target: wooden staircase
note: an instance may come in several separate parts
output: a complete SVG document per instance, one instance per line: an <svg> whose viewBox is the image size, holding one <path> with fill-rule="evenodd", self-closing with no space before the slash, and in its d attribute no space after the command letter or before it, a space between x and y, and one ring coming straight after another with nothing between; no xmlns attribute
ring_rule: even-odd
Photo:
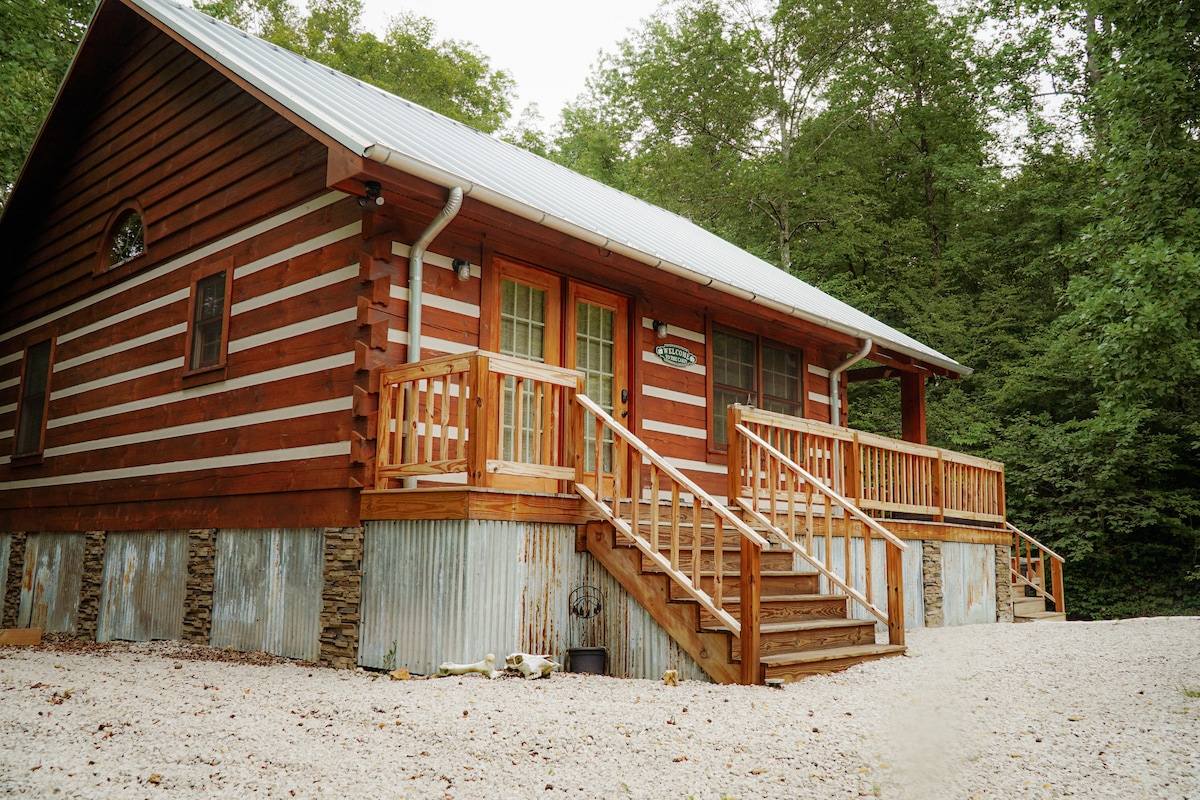
<svg viewBox="0 0 1200 800"><path fill-rule="evenodd" d="M862 662L904 653L904 646L876 643L875 621L847 617L848 600L845 595L820 594L818 573L793 571L793 553L781 548L762 551L760 579L758 683L792 682L807 676L838 671ZM586 547L705 670L716 682L737 682L743 678L742 641L724 622L702 607L690 594L672 581L660 564L639 550L607 522L589 523L585 537ZM725 534L721 549L723 585L730 587L740 586L740 546L736 531ZM700 587L715 595L716 555L711 526L701 526ZM694 528L691 522L680 522L678 564L691 574ZM742 618L741 599L736 594L722 598L722 608L738 619ZM661 552L669 560L668 547Z"/></svg>
<svg viewBox="0 0 1200 800"><path fill-rule="evenodd" d="M1063 581L1064 558L1006 521L1006 527L1012 538L1010 549L1011 562L1010 571L1013 589L1012 603L1014 622L1066 621Z"/></svg>

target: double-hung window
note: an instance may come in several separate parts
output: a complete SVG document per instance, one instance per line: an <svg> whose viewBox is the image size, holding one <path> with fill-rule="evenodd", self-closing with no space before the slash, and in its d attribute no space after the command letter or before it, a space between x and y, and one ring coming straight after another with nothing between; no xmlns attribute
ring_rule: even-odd
<svg viewBox="0 0 1200 800"><path fill-rule="evenodd" d="M232 269L227 268L200 276L193 281L189 306L188 349L186 359L185 382L192 376L202 372L206 378L195 378L200 382L221 379L228 349L228 336Z"/></svg>
<svg viewBox="0 0 1200 800"><path fill-rule="evenodd" d="M39 455L43 450L53 349L53 340L45 340L26 348L23 367L13 454L14 458Z"/></svg>
<svg viewBox="0 0 1200 800"><path fill-rule="evenodd" d="M728 444L727 410L730 405L738 403L751 405L770 411L796 416L803 415L802 372L803 361L800 351L753 335L715 328L713 332L711 372L713 408L713 444L722 449Z"/></svg>

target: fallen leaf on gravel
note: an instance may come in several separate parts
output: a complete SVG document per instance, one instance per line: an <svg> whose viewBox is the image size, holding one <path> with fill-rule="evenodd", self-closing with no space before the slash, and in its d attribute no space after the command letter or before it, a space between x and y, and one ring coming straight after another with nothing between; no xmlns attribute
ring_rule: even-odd
<svg viewBox="0 0 1200 800"><path fill-rule="evenodd" d="M673 759L673 763L678 763L683 762L688 760L688 756L680 756Z"/></svg>
<svg viewBox="0 0 1200 800"><path fill-rule="evenodd" d="M162 775L157 773L153 773L146 779L149 783L157 785L161 783L163 779Z"/></svg>
<svg viewBox="0 0 1200 800"><path fill-rule="evenodd" d="M1068 717L1068 721L1076 722L1077 721L1081 721L1085 718L1082 716L1070 716L1072 717Z"/></svg>

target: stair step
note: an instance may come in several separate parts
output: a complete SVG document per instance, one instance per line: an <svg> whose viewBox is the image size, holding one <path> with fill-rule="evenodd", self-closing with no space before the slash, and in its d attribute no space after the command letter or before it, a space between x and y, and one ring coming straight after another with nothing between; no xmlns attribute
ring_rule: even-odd
<svg viewBox="0 0 1200 800"><path fill-rule="evenodd" d="M840 671L856 664L887 657L901 655L905 652L905 646L886 644L863 644L815 651L772 654L760 658L767 681L779 680L789 682L813 675Z"/></svg>
<svg viewBox="0 0 1200 800"><path fill-rule="evenodd" d="M786 622L820 618L825 619L846 618L847 602L845 596L811 594L765 596L760 603L760 614L762 623ZM723 598L723 608L735 617L740 617L740 597ZM714 626L718 624L712 614L701 608L700 617L702 626Z"/></svg>
<svg viewBox="0 0 1200 800"><path fill-rule="evenodd" d="M1054 621L1063 622L1067 621L1066 614L1061 612L1051 611L1043 611L1018 615L1014 615L1014 622L1041 622Z"/></svg>
<svg viewBox="0 0 1200 800"><path fill-rule="evenodd" d="M819 586L818 576L814 573L802 573L789 570L775 571L763 570L760 574L761 595L764 599L779 596L801 594L816 594ZM736 596L739 591L740 573L728 571L722 576L726 594ZM691 600L690 595L672 581L670 585L670 600ZM703 590L711 594L714 586L714 576L710 573L703 573L700 577L700 585Z"/></svg>
<svg viewBox="0 0 1200 800"><path fill-rule="evenodd" d="M816 619L784 623L769 623L760 625L760 654L765 655L792 652L803 652L875 643L875 622L870 620L840 619ZM739 659L741 655L741 638L734 637L731 642L733 659ZM726 630L719 626L710 630Z"/></svg>
<svg viewBox="0 0 1200 800"><path fill-rule="evenodd" d="M761 565L763 570L782 571L789 571L794 563L791 552L775 551L764 551L761 555ZM740 553L736 551L722 551L721 556L725 576L740 569ZM712 549L700 553L700 568L702 573L714 572L717 555ZM678 570L691 574L692 569L693 554L690 550L680 550L678 558ZM648 556L642 553L642 568L644 572L662 572L662 568ZM660 552L667 561L671 560L670 550Z"/></svg>
<svg viewBox="0 0 1200 800"><path fill-rule="evenodd" d="M1027 616L1031 614L1047 611L1044 597L1036 596L1038 597L1018 597L1013 599L1013 608L1015 616Z"/></svg>

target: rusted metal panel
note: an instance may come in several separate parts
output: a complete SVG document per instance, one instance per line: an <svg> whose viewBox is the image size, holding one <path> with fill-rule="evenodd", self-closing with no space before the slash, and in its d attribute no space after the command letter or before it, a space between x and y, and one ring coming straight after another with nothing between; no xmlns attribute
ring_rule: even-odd
<svg viewBox="0 0 1200 800"><path fill-rule="evenodd" d="M324 535L322 529L265 529L243 530L220 530L217 537L211 644L218 647L230 646L239 651L259 650L291 658L313 661L319 656L320 613L322 604Z"/></svg>
<svg viewBox="0 0 1200 800"><path fill-rule="evenodd" d="M5 598L9 579L8 571L10 559L11 543L11 533L0 533L0 620L4 619Z"/></svg>
<svg viewBox="0 0 1200 800"><path fill-rule="evenodd" d="M561 663L572 646L607 646L610 675L658 678L666 668L678 669L684 679L708 680L700 668L590 554L574 552L575 526L504 521L368 521L365 533L362 620L358 662L373 668L405 667L418 674L432 674L443 661L473 662L492 652L498 660L515 651L554 655ZM586 622L570 615L570 592L581 586L596 586L604 600L600 615Z"/></svg>
<svg viewBox="0 0 1200 800"><path fill-rule="evenodd" d="M921 569L920 542L910 542L907 551L902 554L903 591L905 611L905 628L924 628L924 590ZM886 542L873 537L871 567L871 602L884 612L888 611L888 599L886 577ZM850 586L865 594L866 584L866 573L863 555L864 549L863 538L851 536L851 559ZM830 567L835 574L845 577L845 551L844 538L832 536L832 563ZM857 602L851 602L850 616L857 619L876 619L878 632L886 632L887 626ZM823 560L825 545L823 538L815 538L814 543L814 556ZM813 572L813 568L797 555L794 568L801 571ZM823 593L830 593L829 581L821 576L819 590Z"/></svg>
<svg viewBox="0 0 1200 800"><path fill-rule="evenodd" d="M32 533L27 536L18 615L18 627L40 628L48 632L76 632L84 553L85 533Z"/></svg>
<svg viewBox="0 0 1200 800"><path fill-rule="evenodd" d="M943 542L942 547L943 609L945 626L991 622L996 622L996 598L994 546L957 542Z"/></svg>
<svg viewBox="0 0 1200 800"><path fill-rule="evenodd" d="M147 531L109 534L106 539L101 601L96 641L119 639L137 641L182 638L188 554L188 535L186 531Z"/></svg>

